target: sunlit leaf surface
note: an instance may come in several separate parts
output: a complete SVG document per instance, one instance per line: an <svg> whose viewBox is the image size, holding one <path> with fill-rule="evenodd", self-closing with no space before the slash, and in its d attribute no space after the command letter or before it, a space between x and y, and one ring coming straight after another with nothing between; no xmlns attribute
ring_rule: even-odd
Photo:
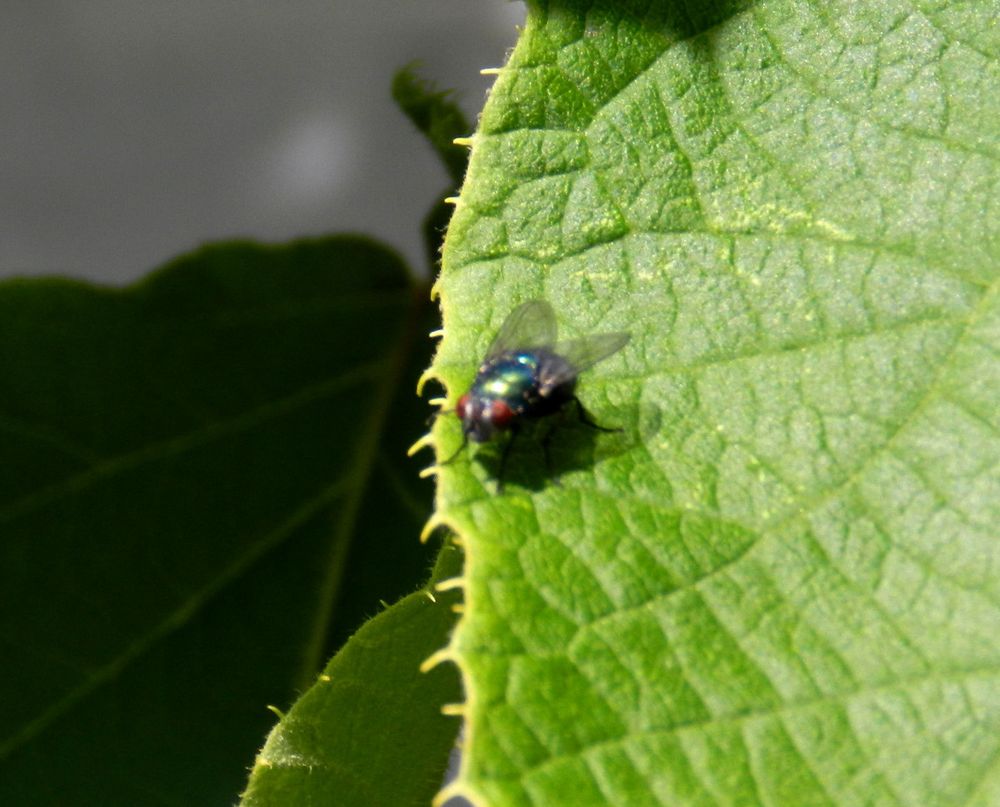
<svg viewBox="0 0 1000 807"><path fill-rule="evenodd" d="M1000 406L997 195L1000 136L998 2L585 2L532 2L528 24L482 115L467 179L447 241L440 283L446 334L433 368L453 400L467 388L484 350L509 311L528 298L549 299L567 338L600 331L631 331L630 345L580 378L579 395L600 423L624 426L624 435L597 435L567 424L553 443L558 483L547 473L539 441L527 436L513 451L504 495L495 495L496 446L470 451L441 470L437 515L466 541L466 611L450 649L464 673L469 715L459 791L483 805L903 805L923 807L1000 804ZM435 430L441 458L460 445L456 418L440 418Z"/></svg>

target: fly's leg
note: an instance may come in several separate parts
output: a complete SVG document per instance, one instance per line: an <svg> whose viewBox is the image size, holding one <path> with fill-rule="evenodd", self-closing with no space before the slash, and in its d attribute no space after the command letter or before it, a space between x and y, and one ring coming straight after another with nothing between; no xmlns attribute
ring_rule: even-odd
<svg viewBox="0 0 1000 807"><path fill-rule="evenodd" d="M497 487L496 492L499 494L503 492L504 486L503 480L508 459L513 445L519 433L519 426L513 423L510 428L510 436L507 440L502 453L497 476Z"/></svg>
<svg viewBox="0 0 1000 807"><path fill-rule="evenodd" d="M621 428L610 428L601 426L594 421L581 402L578 397L574 395L572 399L576 405L576 409L579 421L583 424L595 430L607 433L621 433L625 430Z"/></svg>
<svg viewBox="0 0 1000 807"><path fill-rule="evenodd" d="M554 435L565 421L565 409L563 409L556 416L552 418L552 423L540 441L543 453L546 472L546 476L556 485L560 485L558 474L556 473L551 454L551 446Z"/></svg>
<svg viewBox="0 0 1000 807"><path fill-rule="evenodd" d="M463 431L463 439L458 449L447 459L436 464L439 466L446 466L453 462L462 452L468 445L469 438L468 433Z"/></svg>
<svg viewBox="0 0 1000 807"><path fill-rule="evenodd" d="M426 418L425 423L428 428L431 428L436 422L437 418L446 415L454 414L456 410L454 409L439 409L434 411Z"/></svg>

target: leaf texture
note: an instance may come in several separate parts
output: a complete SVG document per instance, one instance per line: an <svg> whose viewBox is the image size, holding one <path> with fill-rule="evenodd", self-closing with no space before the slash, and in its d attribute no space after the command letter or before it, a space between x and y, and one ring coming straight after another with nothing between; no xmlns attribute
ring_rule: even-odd
<svg viewBox="0 0 1000 807"><path fill-rule="evenodd" d="M997 195L1000 143L998 3L929 2L552 2L531 2L527 27L492 92L473 143L469 173L446 241L440 291L446 333L432 369L453 402L470 384L478 360L508 312L528 298L550 300L565 338L601 331L630 331L626 350L581 376L579 394L598 422L624 426L622 437L560 426L551 480L538 443L524 439L513 451L504 495L494 495L495 452L487 445L440 469L436 520L459 533L466 549L465 612L448 650L463 672L468 700L465 755L460 779L446 794L464 794L477 805L692 805L985 807L1000 800L1000 406ZM434 429L440 458L460 445L456 419L442 417Z"/></svg>

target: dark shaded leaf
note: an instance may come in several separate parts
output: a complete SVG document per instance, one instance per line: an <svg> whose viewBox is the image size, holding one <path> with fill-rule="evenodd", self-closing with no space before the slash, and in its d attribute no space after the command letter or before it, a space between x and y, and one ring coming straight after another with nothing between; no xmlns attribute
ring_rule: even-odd
<svg viewBox="0 0 1000 807"><path fill-rule="evenodd" d="M0 803L14 805L230 804L272 718L265 704L285 704L315 675L334 645L387 600L412 590L425 576L430 557L414 538L424 518L427 490L416 486L402 459L425 414L410 385L426 345L420 322L429 307L394 254L361 238L331 238L278 247L232 244L206 248L176 261L137 286L118 291L62 280L11 281L0 286L0 596Z"/></svg>

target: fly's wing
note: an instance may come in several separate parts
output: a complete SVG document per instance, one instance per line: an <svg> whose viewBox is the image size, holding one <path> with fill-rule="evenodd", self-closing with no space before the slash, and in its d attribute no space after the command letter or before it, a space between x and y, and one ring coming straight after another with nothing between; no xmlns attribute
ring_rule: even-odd
<svg viewBox="0 0 1000 807"><path fill-rule="evenodd" d="M541 300L532 300L521 305L512 311L508 316L491 344L486 356L488 358L506 351L532 347L552 346L555 341L557 329L554 311L548 302Z"/></svg>
<svg viewBox="0 0 1000 807"><path fill-rule="evenodd" d="M578 374L602 360L612 355L624 347L630 339L630 333L618 333L597 334L557 344L553 350L564 362L562 367L554 367L551 376L545 379L547 384L554 387L571 380Z"/></svg>

